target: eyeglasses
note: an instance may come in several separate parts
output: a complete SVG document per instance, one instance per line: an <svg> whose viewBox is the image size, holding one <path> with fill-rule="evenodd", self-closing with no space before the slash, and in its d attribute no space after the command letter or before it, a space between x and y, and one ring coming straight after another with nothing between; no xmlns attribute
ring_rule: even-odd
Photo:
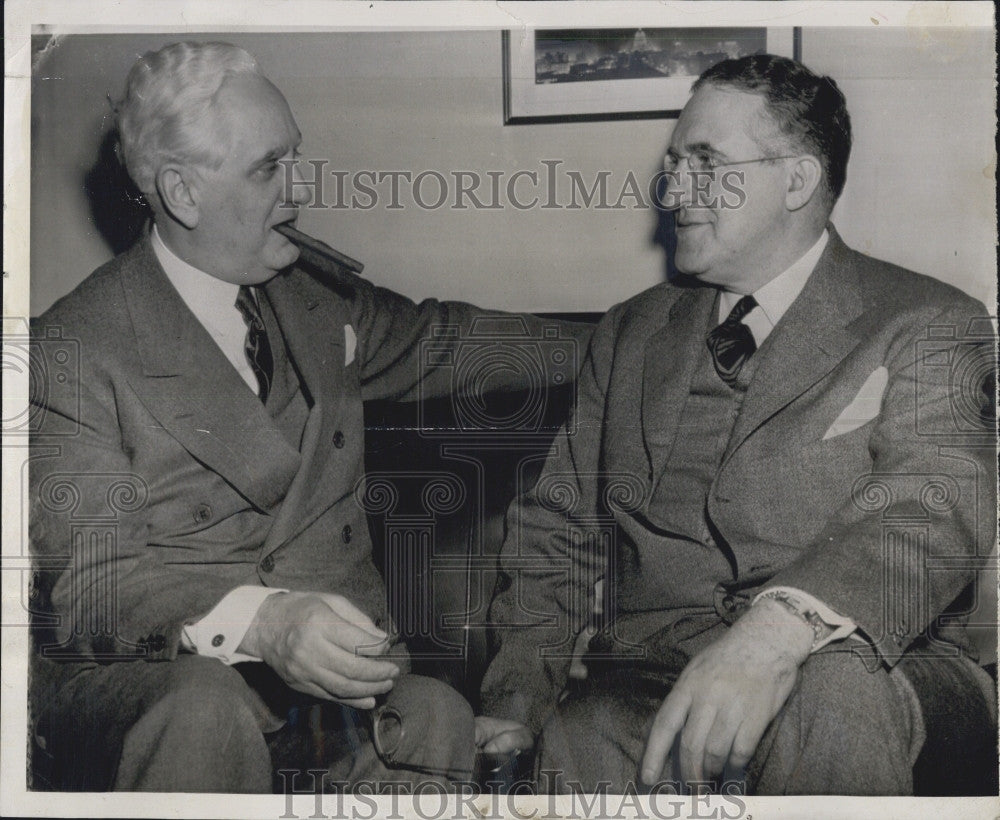
<svg viewBox="0 0 1000 820"><path fill-rule="evenodd" d="M699 173L711 172L719 168L794 158L797 155L789 155L762 157L743 160L721 162L711 153L707 151L695 151L688 155L677 155L670 153L666 154L663 161L664 172L671 173L677 172L682 161L686 163L689 171Z"/></svg>
<svg viewBox="0 0 1000 820"><path fill-rule="evenodd" d="M372 739L377 754L386 767L391 769L400 768L434 777L442 777L450 780L467 781L472 777L473 772L472 768L459 770L417 765L397 757L406 731L401 713L395 707L384 706L373 715Z"/></svg>

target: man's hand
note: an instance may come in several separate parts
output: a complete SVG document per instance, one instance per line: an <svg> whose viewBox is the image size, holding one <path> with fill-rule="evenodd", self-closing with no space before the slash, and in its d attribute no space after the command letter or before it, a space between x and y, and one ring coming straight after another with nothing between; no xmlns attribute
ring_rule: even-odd
<svg viewBox="0 0 1000 820"><path fill-rule="evenodd" d="M743 770L753 755L767 727L783 706L796 681L799 667L809 655L813 637L812 628L777 602L765 599L757 603L718 640L691 659L657 713L647 743L641 766L642 781L651 785L662 779L665 761L679 732L679 759L681 779L686 782L709 780L722 774L727 762L736 770Z"/></svg>
<svg viewBox="0 0 1000 820"><path fill-rule="evenodd" d="M534 737L528 728L522 724L511 720L506 720L484 716L476 716L475 721L475 742L478 749L488 754L507 754L532 748L534 744Z"/></svg>
<svg viewBox="0 0 1000 820"><path fill-rule="evenodd" d="M374 625L370 618L341 596L335 594L290 592L273 594L262 603L240 646L240 651L260 658L277 672L291 688L321 698L335 700L359 709L374 709L376 695L389 691L400 669L391 661L375 659L389 648L388 636Z"/></svg>

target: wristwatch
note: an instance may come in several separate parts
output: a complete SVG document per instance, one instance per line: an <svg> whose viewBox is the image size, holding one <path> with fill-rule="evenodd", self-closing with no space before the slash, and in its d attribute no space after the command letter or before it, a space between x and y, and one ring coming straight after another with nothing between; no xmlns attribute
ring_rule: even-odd
<svg viewBox="0 0 1000 820"><path fill-rule="evenodd" d="M811 654L830 643L845 638L857 628L853 620L838 614L820 602L796 589L785 587L773 587L762 592L753 599L753 605L761 600L768 599L776 601L802 620L812 628L814 637L810 650Z"/></svg>

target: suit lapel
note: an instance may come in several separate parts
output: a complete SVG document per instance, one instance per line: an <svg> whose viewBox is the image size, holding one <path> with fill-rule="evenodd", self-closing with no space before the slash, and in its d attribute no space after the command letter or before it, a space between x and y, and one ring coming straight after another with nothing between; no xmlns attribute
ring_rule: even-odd
<svg viewBox="0 0 1000 820"><path fill-rule="evenodd" d="M775 327L757 355L761 356L749 386L723 460L723 466L755 430L824 377L857 346L860 341L847 326L862 313L863 307L857 275L850 261L850 253L832 227L828 226L830 234L827 246L802 291Z"/></svg>
<svg viewBox="0 0 1000 820"><path fill-rule="evenodd" d="M343 329L331 323L335 321L316 294L310 292L297 278L303 275L294 270L275 277L266 284L264 292L273 309L289 352L313 404L323 405L326 412L335 416L340 394L335 390L336 376L344 367L344 352Z"/></svg>
<svg viewBox="0 0 1000 820"><path fill-rule="evenodd" d="M132 251L133 257L122 268L122 282L142 371L128 380L150 413L188 452L222 476L261 510L271 510L283 497L299 466L299 455L286 441L260 402L177 293L165 275L147 237Z"/></svg>
<svg viewBox="0 0 1000 820"><path fill-rule="evenodd" d="M667 313L667 323L649 337L644 357L641 406L642 429L654 491L672 450L680 417L689 391L694 369L703 345L710 312L715 302L717 290L707 287L695 287L682 291Z"/></svg>
<svg viewBox="0 0 1000 820"><path fill-rule="evenodd" d="M272 278L263 290L274 311L289 354L299 375L302 388L311 406L301 441L301 463L300 468L285 497L281 512L265 543L265 552L275 549L308 525L314 512L323 510L334 499L324 496L324 490L333 487L335 483L322 481L325 470L333 466L329 450L342 408L344 359L343 318L332 315L327 307L329 300L322 300L306 286L301 274L294 271Z"/></svg>

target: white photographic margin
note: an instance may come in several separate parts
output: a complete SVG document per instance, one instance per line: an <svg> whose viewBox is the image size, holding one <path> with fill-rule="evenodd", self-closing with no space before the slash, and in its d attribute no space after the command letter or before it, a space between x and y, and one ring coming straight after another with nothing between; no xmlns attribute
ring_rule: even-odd
<svg viewBox="0 0 1000 820"><path fill-rule="evenodd" d="M159 2L107 0L10 0L4 5L5 99L4 134L3 305L4 335L22 332L29 309L30 119L31 41L32 33L197 32L493 29L517 31L545 27L800 26L943 28L994 27L994 6L987 2L909 2L850 0L839 2L603 2L570 3L556 2L322 2L318 0ZM23 621L21 560L27 555L27 499L21 488L27 459L26 441L3 441L2 471L3 558L2 601L2 696L0 759L0 816L273 818L335 815L338 805L331 795L319 806L311 795L297 796L291 805L284 796L29 793L25 788L27 629L17 627ZM744 818L780 818L933 817L992 818L1000 814L1000 800L987 798L747 798ZM569 798L521 797L500 803L499 813L513 817L575 817ZM3 419L9 419L25 409L27 393L27 372L5 370L3 377ZM725 817L733 807L716 798L688 803L686 817ZM344 801L345 816L384 817L391 809L389 798L377 798L378 810ZM476 817L468 805L454 802L440 817ZM428 801L423 816L400 802L400 811L405 817L435 816L438 801ZM473 802L481 816L496 816L497 806L484 797Z"/></svg>

